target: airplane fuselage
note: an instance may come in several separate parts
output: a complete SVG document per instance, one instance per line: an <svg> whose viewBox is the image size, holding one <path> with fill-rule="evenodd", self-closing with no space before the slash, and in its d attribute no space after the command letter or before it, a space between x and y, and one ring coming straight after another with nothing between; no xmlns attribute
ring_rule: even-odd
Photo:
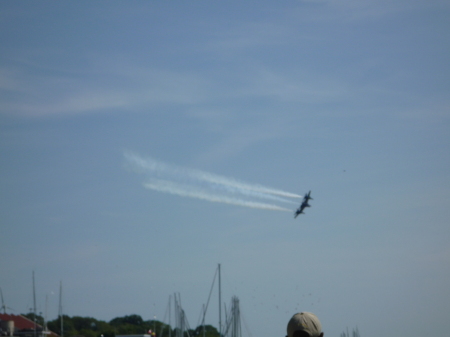
<svg viewBox="0 0 450 337"><path fill-rule="evenodd" d="M294 218L295 218L300 214L304 214L303 210L307 207L311 207L308 203L309 200L312 199L310 195L311 191L309 191L304 197L302 202L298 209L296 210Z"/></svg>

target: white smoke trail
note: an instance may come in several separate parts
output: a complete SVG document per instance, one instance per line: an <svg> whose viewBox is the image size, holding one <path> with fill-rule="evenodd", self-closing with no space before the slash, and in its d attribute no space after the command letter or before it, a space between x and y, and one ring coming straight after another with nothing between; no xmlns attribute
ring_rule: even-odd
<svg viewBox="0 0 450 337"><path fill-rule="evenodd" d="M198 198L211 201L229 203L243 206L286 211L287 209L274 205L244 200L241 198L236 198L236 194L246 198L256 198L282 202L294 203L285 197L298 198L302 197L299 195L258 185L253 185L241 182L234 179L225 177L194 169L181 168L158 161L152 158L144 158L134 153L126 152L123 154L131 168L138 172L147 174L150 178L150 182L146 183L145 187L158 191L185 196Z"/></svg>
<svg viewBox="0 0 450 337"><path fill-rule="evenodd" d="M158 180L151 180L150 182L144 183L144 186L149 189L155 190L160 192L164 192L187 197L192 197L213 202L225 203L230 204L254 208L270 210L285 211L290 212L293 210L274 205L238 199L216 194L211 194L206 191L196 188L195 186L178 184L170 181Z"/></svg>

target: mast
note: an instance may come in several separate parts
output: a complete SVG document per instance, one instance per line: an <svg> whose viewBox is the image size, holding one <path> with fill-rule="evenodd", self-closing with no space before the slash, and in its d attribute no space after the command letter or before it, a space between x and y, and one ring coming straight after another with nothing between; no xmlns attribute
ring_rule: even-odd
<svg viewBox="0 0 450 337"><path fill-rule="evenodd" d="M168 303L169 309L169 337L171 337L171 329L172 331L171 324L171 295L169 295L169 305Z"/></svg>
<svg viewBox="0 0 450 337"><path fill-rule="evenodd" d="M2 304L3 314L6 314L6 307L3 296L1 288L0 289L0 295Z"/></svg>
<svg viewBox="0 0 450 337"><path fill-rule="evenodd" d="M221 317L222 319L221 310L221 274L221 266L219 262L218 267L218 273L219 277L218 281L219 287L219 336L222 337L222 328Z"/></svg>
<svg viewBox="0 0 450 337"><path fill-rule="evenodd" d="M239 305L239 300L235 295L232 300L232 337L241 337L240 312Z"/></svg>
<svg viewBox="0 0 450 337"><path fill-rule="evenodd" d="M59 313L60 319L61 333L61 337L64 337L63 322L63 315L62 298L62 281L60 281L60 285L59 302Z"/></svg>
<svg viewBox="0 0 450 337"><path fill-rule="evenodd" d="M35 278L34 271L33 269L32 275L33 293L33 304L34 322L34 336L36 337L37 335L37 331L36 314L36 302L35 285Z"/></svg>
<svg viewBox="0 0 450 337"><path fill-rule="evenodd" d="M45 312L44 323L44 328L43 326L44 333L47 333L48 328L47 326L47 322L48 306L48 293L46 296Z"/></svg>

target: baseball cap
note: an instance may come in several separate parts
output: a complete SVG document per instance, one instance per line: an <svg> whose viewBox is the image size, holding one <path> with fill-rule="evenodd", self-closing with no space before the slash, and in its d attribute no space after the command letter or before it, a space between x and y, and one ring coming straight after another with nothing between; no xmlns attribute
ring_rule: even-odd
<svg viewBox="0 0 450 337"><path fill-rule="evenodd" d="M296 331L304 331L308 333L312 337L319 337L322 331L321 324L317 316L312 313L306 312L302 312L294 315L293 316L288 323L287 328L287 333L288 337L292 337Z"/></svg>

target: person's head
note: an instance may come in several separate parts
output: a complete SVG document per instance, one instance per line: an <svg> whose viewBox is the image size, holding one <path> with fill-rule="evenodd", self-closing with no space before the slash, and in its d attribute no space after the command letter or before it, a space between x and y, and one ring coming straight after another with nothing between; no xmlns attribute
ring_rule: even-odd
<svg viewBox="0 0 450 337"><path fill-rule="evenodd" d="M301 312L303 313L298 313L293 316L288 323L287 328L287 337L323 337L322 327L320 322L316 315L308 312Z"/></svg>

